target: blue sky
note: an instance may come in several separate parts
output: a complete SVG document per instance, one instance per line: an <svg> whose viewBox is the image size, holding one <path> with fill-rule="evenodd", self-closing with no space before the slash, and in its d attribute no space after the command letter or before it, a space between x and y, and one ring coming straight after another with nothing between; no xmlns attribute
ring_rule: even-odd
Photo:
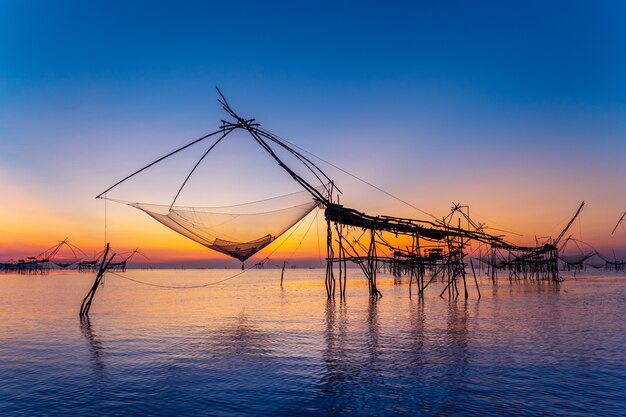
<svg viewBox="0 0 626 417"><path fill-rule="evenodd" d="M624 185L626 146L626 4L618 1L592 2L319 2L303 4L276 2L1 2L0 7L0 174L11 187L10 199L49 208L64 228L76 228L78 237L91 232L80 227L98 219L100 207L91 198L131 170L217 127L222 116L213 86L219 85L236 109L261 121L265 127L427 209L443 215L451 201L464 200L494 219L527 226L535 233L546 224L540 219L554 212L556 219L567 215L580 200L591 200L587 222L599 239L613 216L626 206ZM388 209L404 213L405 207L379 202L380 196L356 195L353 201L365 210ZM525 213L519 205L543 206L547 197L551 202L550 210L529 207ZM4 211L19 210L20 204L14 202Z"/></svg>

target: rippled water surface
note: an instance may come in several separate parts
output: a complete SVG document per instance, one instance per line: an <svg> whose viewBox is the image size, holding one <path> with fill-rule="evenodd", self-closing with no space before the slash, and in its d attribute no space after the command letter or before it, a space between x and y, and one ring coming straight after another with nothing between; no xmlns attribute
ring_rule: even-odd
<svg viewBox="0 0 626 417"><path fill-rule="evenodd" d="M0 415L267 415L564 415L626 415L626 278L619 274L572 277L559 286L531 283L511 284L505 278L496 286L481 281L482 299L472 292L468 301L439 299L442 283L430 289L424 303L409 297L408 284L383 276L380 285L384 298L371 303L361 277L354 270L346 301L326 301L322 270L287 270L283 290L279 285L279 270L253 270L227 282L201 289L175 290L144 286L108 274L95 299L89 322L81 324L78 317L80 302L93 281L93 274L53 273L43 276L0 275ZM199 270L191 271L128 271L126 277L167 285L192 285L217 281L233 274L230 270Z"/></svg>

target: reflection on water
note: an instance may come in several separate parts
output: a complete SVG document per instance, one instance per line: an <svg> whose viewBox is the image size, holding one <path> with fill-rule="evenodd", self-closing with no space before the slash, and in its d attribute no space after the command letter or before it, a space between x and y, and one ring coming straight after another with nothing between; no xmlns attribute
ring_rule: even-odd
<svg viewBox="0 0 626 417"><path fill-rule="evenodd" d="M102 377L104 370L104 357L105 355L103 346L101 342L93 331L89 317L84 317L80 319L81 333L87 341L89 345L90 358L93 365L94 375L100 380Z"/></svg>
<svg viewBox="0 0 626 417"><path fill-rule="evenodd" d="M242 311L238 316L231 318L231 322L214 334L208 333L205 340L211 342L210 350L211 348L214 355L218 355L226 358L235 358L239 360L271 356L271 349L268 337L263 331L253 324L251 318Z"/></svg>
<svg viewBox="0 0 626 417"><path fill-rule="evenodd" d="M322 354L322 358L324 369L320 383L324 392L329 393L337 389L341 392L347 382L353 379L355 373L353 364L349 362L348 358L350 346L348 344L348 324L345 300L341 300L338 308L336 300L327 300L326 305L326 310L324 338L325 346Z"/></svg>
<svg viewBox="0 0 626 417"><path fill-rule="evenodd" d="M79 323L76 312L92 277L74 274L52 274L46 277L0 276L0 415L122 415L133 414L168 415L484 415L592 414L617 415L626 413L626 359L625 348L626 280L617 276L578 277L559 286L503 282L494 287L484 281L480 301L473 293L468 301L439 299L436 287L424 302L408 295L408 283L383 277L379 281L386 297L372 303L365 284L357 279L349 283L347 300L325 300L322 271L291 271L280 289L278 272L264 269L223 286L194 290L180 291L140 286L111 276L94 301L91 318ZM183 285L215 281L230 271L131 271L135 278L167 285Z"/></svg>

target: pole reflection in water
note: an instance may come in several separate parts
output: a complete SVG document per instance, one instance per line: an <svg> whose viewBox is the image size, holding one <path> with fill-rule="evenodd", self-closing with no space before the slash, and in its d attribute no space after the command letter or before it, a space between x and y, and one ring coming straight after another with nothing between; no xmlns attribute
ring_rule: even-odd
<svg viewBox="0 0 626 417"><path fill-rule="evenodd" d="M322 392L329 395L344 392L348 383L354 379L358 374L357 367L351 362L353 346L349 345L349 338L348 331L349 323L347 315L347 305L345 300L337 301L331 299L326 300L325 328L324 335L325 347L322 353L322 359L324 366L322 377L320 383Z"/></svg>
<svg viewBox="0 0 626 417"><path fill-rule="evenodd" d="M369 305L367 311L367 328L365 333L366 335L366 350L365 355L368 360L365 369L369 372L378 373L380 369L379 356L380 356L379 335L378 312L377 308L378 306L378 300L371 298L369 301Z"/></svg>
<svg viewBox="0 0 626 417"><path fill-rule="evenodd" d="M93 373L96 377L97 380L101 380L104 375L105 365L105 351L102 343L93 331L89 317L88 316L81 318L80 323L81 332L83 336L87 341L89 345L90 360L92 364Z"/></svg>
<svg viewBox="0 0 626 417"><path fill-rule="evenodd" d="M440 385L446 389L442 394L443 400L440 405L441 411L447 414L454 414L462 412L465 405L458 399L463 398L464 391L470 388L471 383L468 377L468 366L470 362L470 348L468 338L468 303L464 300L458 299L448 302L447 326L444 332L441 341L442 358L445 364L440 375Z"/></svg>
<svg viewBox="0 0 626 417"><path fill-rule="evenodd" d="M424 326L425 326L426 314L423 302L417 298L413 298L410 303L408 317L407 341L408 343L407 353L408 355L407 362L413 364L413 368L407 371L414 376L421 374L425 365L424 348L426 341Z"/></svg>

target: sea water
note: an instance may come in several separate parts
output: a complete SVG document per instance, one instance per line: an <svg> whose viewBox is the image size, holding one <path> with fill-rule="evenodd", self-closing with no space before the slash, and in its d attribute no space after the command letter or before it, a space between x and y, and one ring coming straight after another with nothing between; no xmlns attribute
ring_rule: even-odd
<svg viewBox="0 0 626 417"><path fill-rule="evenodd" d="M445 284L433 283L423 301L410 294L407 280L384 275L378 277L383 298L372 302L360 271L349 269L347 300L326 300L323 269L287 269L282 289L279 269L251 270L227 281L237 270L146 270L121 273L124 277L162 286L191 286L216 283L200 289L173 289L150 286L108 274L95 296L89 320L81 323L78 316L80 303L93 282L94 274L53 272L46 275L0 275L0 415L238 415L626 415L626 276L614 273L569 275L561 285L532 282L511 283L503 277L494 285L486 277L479 280L482 297L478 298L473 281L468 282L470 297L452 300L438 297Z"/></svg>

